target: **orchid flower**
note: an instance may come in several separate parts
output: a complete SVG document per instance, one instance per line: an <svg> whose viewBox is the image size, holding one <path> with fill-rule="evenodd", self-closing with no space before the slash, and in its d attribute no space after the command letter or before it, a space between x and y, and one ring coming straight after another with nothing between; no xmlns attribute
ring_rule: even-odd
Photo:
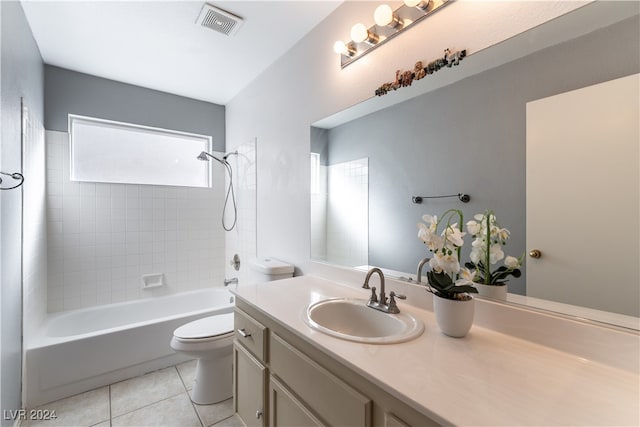
<svg viewBox="0 0 640 427"><path fill-rule="evenodd" d="M491 211L487 211L483 214L477 214L473 216L475 220L467 222L467 231L474 236L470 257L471 263L467 263L467 266L474 267L479 271L474 279L482 281L485 284L504 284L507 276L512 275L515 277L519 277L521 273L519 269L521 265L522 260L514 257L508 256L506 258L502 248L510 237L510 231L499 226L495 214ZM504 259L504 266L498 268L492 274L490 266L495 264Z"/></svg>

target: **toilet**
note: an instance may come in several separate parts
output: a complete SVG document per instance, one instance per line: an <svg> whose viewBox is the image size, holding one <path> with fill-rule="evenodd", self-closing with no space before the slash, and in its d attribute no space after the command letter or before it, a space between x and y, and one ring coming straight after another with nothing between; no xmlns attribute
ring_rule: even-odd
<svg viewBox="0 0 640 427"><path fill-rule="evenodd" d="M196 370L195 381L191 394L191 400L197 404L210 404L223 401L232 397L232 348L234 336L234 323L233 312L206 317L186 324L175 329L170 345L173 350L198 360ZM251 271L249 283L260 283L292 277L295 269L292 265L269 258L255 259L251 264Z"/></svg>
<svg viewBox="0 0 640 427"><path fill-rule="evenodd" d="M278 280L293 277L294 269L293 265L271 258L257 258L252 261L250 267L249 283L252 284Z"/></svg>
<svg viewBox="0 0 640 427"><path fill-rule="evenodd" d="M196 368L195 380L191 394L192 402L199 404L208 404L220 402L232 397L232 347L234 335L233 330L234 321L232 312L218 315L211 316L190 322L175 329L170 345L173 350L198 360Z"/></svg>

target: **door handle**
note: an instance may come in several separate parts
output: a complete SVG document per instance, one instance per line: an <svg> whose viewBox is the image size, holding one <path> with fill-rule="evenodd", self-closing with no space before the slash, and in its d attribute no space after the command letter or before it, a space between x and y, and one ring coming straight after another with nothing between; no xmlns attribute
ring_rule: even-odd
<svg viewBox="0 0 640 427"><path fill-rule="evenodd" d="M540 250L536 249L533 249L529 251L529 256L533 258L537 259L541 258L542 254Z"/></svg>

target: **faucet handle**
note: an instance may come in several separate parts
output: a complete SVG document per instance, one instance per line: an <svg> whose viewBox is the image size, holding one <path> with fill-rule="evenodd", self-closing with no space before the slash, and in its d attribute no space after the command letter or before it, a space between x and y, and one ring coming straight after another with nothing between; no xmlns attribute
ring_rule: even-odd
<svg viewBox="0 0 640 427"><path fill-rule="evenodd" d="M393 291L391 291L390 294L390 298L392 298L393 300L394 297L399 299L406 300L406 295L401 294L397 294Z"/></svg>
<svg viewBox="0 0 640 427"><path fill-rule="evenodd" d="M405 295L397 294L393 291L390 292L390 297L388 307L388 312L390 313L397 314L401 312L397 306L395 298L406 300L406 296Z"/></svg>
<svg viewBox="0 0 640 427"><path fill-rule="evenodd" d="M376 287L372 287L371 289L372 291L371 296L369 300L369 303L376 303L378 302L378 298L376 294Z"/></svg>

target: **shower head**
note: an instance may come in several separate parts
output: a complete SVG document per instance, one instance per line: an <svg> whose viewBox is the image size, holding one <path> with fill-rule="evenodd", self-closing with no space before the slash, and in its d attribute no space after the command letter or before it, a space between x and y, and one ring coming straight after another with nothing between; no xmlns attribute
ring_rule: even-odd
<svg viewBox="0 0 640 427"><path fill-rule="evenodd" d="M222 160L211 154L207 152L203 151L197 156L197 159L203 161L207 161L209 157L215 160L224 165L226 162L226 157L222 158L224 159Z"/></svg>

